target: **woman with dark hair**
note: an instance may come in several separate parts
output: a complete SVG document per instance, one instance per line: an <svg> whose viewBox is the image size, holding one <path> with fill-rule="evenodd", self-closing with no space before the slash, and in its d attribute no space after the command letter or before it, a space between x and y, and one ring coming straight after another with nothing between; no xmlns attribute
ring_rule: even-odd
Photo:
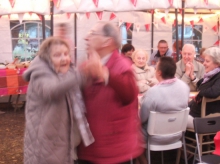
<svg viewBox="0 0 220 164"><path fill-rule="evenodd" d="M189 92L189 87L182 81L176 78L175 79L176 65L173 59L169 57L161 57L158 62L156 68L156 77L159 82L158 84L150 88L144 95L142 99L141 105L140 114L142 125L142 130L147 142L147 133L148 119L150 111L153 111L167 113L171 112L180 111L184 109L188 106ZM152 141L159 145L164 143L169 144L167 143L177 141L181 138L182 134L180 133L181 134L177 134L170 136L151 137L151 141Z"/></svg>
<svg viewBox="0 0 220 164"><path fill-rule="evenodd" d="M175 62L176 62L178 61L178 57L181 56L182 46L182 41L180 40L178 40L178 46L179 54L177 54L177 42L175 41L172 46L173 52L171 55Z"/></svg>
<svg viewBox="0 0 220 164"><path fill-rule="evenodd" d="M26 99L27 101L25 111L26 124L25 124L24 147L24 164L46 164L44 163L53 164L71 164L77 159L76 148L82 140L86 146L90 145L94 140L92 136L86 119L84 115L85 111L84 103L82 100L81 92L79 88L79 81L80 77L78 72L71 65L70 49L68 43L60 38L50 37L43 42L37 55L31 64L29 68L25 71L23 76L25 80L29 82L29 84Z"/></svg>
<svg viewBox="0 0 220 164"><path fill-rule="evenodd" d="M125 46L124 44L121 50L122 55L123 54L132 61L132 53L133 53L135 49L133 45L129 44L125 44Z"/></svg>

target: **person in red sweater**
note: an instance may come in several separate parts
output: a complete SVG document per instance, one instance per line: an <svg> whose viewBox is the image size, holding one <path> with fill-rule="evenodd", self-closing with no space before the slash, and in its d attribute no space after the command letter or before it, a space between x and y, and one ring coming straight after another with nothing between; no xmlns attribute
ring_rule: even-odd
<svg viewBox="0 0 220 164"><path fill-rule="evenodd" d="M92 77L84 88L83 91L83 95L87 110L86 116L92 133L95 139L94 143L87 147L82 144L79 146L78 151L79 164L130 164L131 160L135 160L143 151L141 144L140 121L138 115L138 90L133 73L130 67L130 63L120 54L118 50L121 44L121 40L119 30L116 26L108 22L98 22L91 30L84 40L86 40L87 50L89 58L89 62L84 67L84 71Z"/></svg>

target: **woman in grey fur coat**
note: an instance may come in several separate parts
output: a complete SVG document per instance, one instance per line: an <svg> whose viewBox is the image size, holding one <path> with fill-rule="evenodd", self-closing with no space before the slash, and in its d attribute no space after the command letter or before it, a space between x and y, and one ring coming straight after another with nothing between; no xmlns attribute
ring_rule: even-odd
<svg viewBox="0 0 220 164"><path fill-rule="evenodd" d="M70 49L67 43L62 39L51 37L44 41L41 46L38 54L22 77L29 82L27 94L27 100L25 112L26 121L24 143L24 164L71 164L77 159L76 148L82 139L86 147L95 141L89 129L87 121L84 115L85 110L81 95L79 88L79 74L71 65Z"/></svg>

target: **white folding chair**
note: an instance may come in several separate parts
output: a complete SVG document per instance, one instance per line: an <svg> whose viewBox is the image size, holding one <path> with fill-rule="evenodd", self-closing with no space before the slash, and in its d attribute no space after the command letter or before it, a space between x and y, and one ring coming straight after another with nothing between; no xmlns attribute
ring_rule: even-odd
<svg viewBox="0 0 220 164"><path fill-rule="evenodd" d="M149 116L148 125L148 130L147 128L148 134L148 143L147 147L148 159L148 164L151 164L150 151L161 151L175 149L180 148L183 146L184 148L185 164L187 164L186 148L185 143L185 132L187 124L187 120L189 112L189 108L183 109L185 110L169 113L163 113L151 111ZM156 141L153 141L153 138L161 138L161 140L168 138L172 136L180 136L176 138L176 140L166 142L168 143L158 144L154 142ZM162 153L162 164L163 162L163 151Z"/></svg>

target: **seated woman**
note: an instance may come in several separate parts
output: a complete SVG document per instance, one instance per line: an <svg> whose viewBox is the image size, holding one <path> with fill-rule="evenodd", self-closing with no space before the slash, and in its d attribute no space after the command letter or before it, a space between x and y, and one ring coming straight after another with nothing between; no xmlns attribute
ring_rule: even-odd
<svg viewBox="0 0 220 164"><path fill-rule="evenodd" d="M220 48L216 47L212 47L207 49L203 52L203 54L205 59L203 64L205 68L205 73L203 78L197 82L197 87L199 92L195 98L190 103L190 114L188 120L188 126L189 128L193 128L193 118L196 117L201 117L201 109L202 99L203 97L212 98L217 98L220 94ZM207 103L206 108L206 115L208 115L212 113L220 113L220 101L214 101L216 102L211 102Z"/></svg>
<svg viewBox="0 0 220 164"><path fill-rule="evenodd" d="M148 90L144 95L142 99L141 105L140 114L142 125L142 130L147 142L147 132L148 120L150 112L151 111L161 112L166 113L184 110L188 105L189 93L189 88L186 83L185 83L179 79L175 78L176 66L175 62L172 58L168 57L161 57L158 62L156 68L156 77L159 82L159 83ZM152 141L156 144L162 144L166 143L167 144L172 141L178 140L181 138L182 134L175 134L175 135L163 137L152 137L151 140Z"/></svg>
<svg viewBox="0 0 220 164"><path fill-rule="evenodd" d="M139 90L140 93L144 93L145 92L151 87L158 83L158 82L155 76L155 70L152 66L148 66L147 62L148 58L148 55L146 51L141 49L133 52L132 57L134 63L132 66L133 71L135 75L137 83Z"/></svg>

